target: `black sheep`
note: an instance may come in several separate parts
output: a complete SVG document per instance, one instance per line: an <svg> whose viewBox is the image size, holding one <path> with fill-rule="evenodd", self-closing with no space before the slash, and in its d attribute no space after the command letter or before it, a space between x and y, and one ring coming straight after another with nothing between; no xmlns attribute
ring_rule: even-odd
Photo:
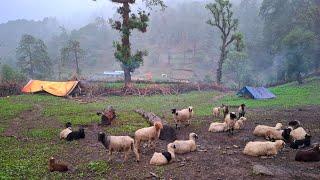
<svg viewBox="0 0 320 180"><path fill-rule="evenodd" d="M320 161L320 148L319 143L318 145L311 149L303 151L301 150L296 153L295 159L296 161L311 162L316 162Z"/></svg>
<svg viewBox="0 0 320 180"><path fill-rule="evenodd" d="M301 140L297 140L293 141L290 145L291 148L296 149L303 147L307 147L310 146L311 142L311 135L306 134L305 137L305 139Z"/></svg>
<svg viewBox="0 0 320 180"><path fill-rule="evenodd" d="M68 134L67 138L65 139L68 141L76 140L78 139L85 138L85 133L83 128L82 127L78 129L80 130L78 131L74 131Z"/></svg>

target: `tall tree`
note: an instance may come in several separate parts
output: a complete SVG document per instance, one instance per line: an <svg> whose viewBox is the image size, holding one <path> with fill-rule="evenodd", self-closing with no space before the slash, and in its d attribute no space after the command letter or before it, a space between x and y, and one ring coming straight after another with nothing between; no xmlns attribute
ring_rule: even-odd
<svg viewBox="0 0 320 180"><path fill-rule="evenodd" d="M238 43L236 44L241 44L242 39L242 35L241 34L236 32L236 31L238 27L238 19L233 18L232 5L229 1L230 0L215 0L215 3L210 3L206 5L206 7L211 13L213 17L213 19L209 19L207 22L208 24L217 28L218 28L221 33L221 37L222 43L220 49L220 57L218 63L217 73L216 80L218 84L221 84L222 74L222 67L228 53L228 47L232 42L236 41Z"/></svg>
<svg viewBox="0 0 320 180"><path fill-rule="evenodd" d="M80 47L80 42L76 40L69 40L68 44L60 50L61 55L61 59L63 63L70 63L74 65L76 74L79 75L80 75L80 71L79 62L84 56L85 55L85 51Z"/></svg>
<svg viewBox="0 0 320 180"><path fill-rule="evenodd" d="M114 46L116 50L114 54L117 60L121 62L124 72L125 80L125 85L126 87L130 84L131 80L131 74L135 69L139 68L143 61L143 57L147 55L147 51L142 51L138 50L133 56L131 50L130 38L132 30L136 29L143 33L146 32L148 26L149 16L150 14L143 11L138 10L138 15L134 13L131 13L130 4L134 4L136 0L110 0L113 2L122 4L122 6L118 8L118 12L122 18L122 22L110 20L112 27L120 32L122 41L121 42L114 42ZM151 8L153 6L159 5L164 8L165 6L162 0L141 0L146 3L146 6Z"/></svg>
<svg viewBox="0 0 320 180"><path fill-rule="evenodd" d="M47 48L47 47L44 42L40 39L36 39L36 38L30 35L23 35L19 43L18 47L16 51L16 55L18 60L19 66L20 67L22 72L26 74L31 78L42 78L49 77L52 73L52 64L48 55Z"/></svg>

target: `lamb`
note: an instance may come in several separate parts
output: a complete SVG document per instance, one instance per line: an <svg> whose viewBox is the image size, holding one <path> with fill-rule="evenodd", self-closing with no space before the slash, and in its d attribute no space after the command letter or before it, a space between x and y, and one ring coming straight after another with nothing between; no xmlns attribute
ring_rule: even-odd
<svg viewBox="0 0 320 180"><path fill-rule="evenodd" d="M190 152L195 151L197 147L196 144L196 139L198 139L198 135L194 133L190 133L189 136L189 140L177 140L172 143L175 145L176 149L175 148L175 153L180 154L182 154Z"/></svg>
<svg viewBox="0 0 320 180"><path fill-rule="evenodd" d="M214 117L219 117L220 115L221 107L214 107L212 111Z"/></svg>
<svg viewBox="0 0 320 180"><path fill-rule="evenodd" d="M268 130L277 129L275 130L280 130L282 126L282 124L281 123L277 123L275 127L272 127L264 125L257 125L254 130L253 133L256 136L264 136L264 138L266 133Z"/></svg>
<svg viewBox="0 0 320 180"><path fill-rule="evenodd" d="M290 126L293 130L296 129L301 126L301 125L300 121L296 120L292 121L290 121L288 125L289 125L289 128Z"/></svg>
<svg viewBox="0 0 320 180"><path fill-rule="evenodd" d="M310 146L311 142L311 135L307 134L305 135L305 139L301 140L294 140L290 145L291 148L293 149L297 149L302 147L306 147Z"/></svg>
<svg viewBox="0 0 320 180"><path fill-rule="evenodd" d="M283 140L277 140L274 142L258 142L260 141L253 142L251 141L247 143L243 151L244 154L251 156L268 156L277 155L278 151L282 149L283 148L285 144Z"/></svg>
<svg viewBox="0 0 320 180"><path fill-rule="evenodd" d="M83 128L81 126L78 131L74 131L68 134L66 138L67 141L71 141L80 139L85 138L85 133Z"/></svg>
<svg viewBox="0 0 320 180"><path fill-rule="evenodd" d="M66 128L61 131L60 134L60 139L66 139L68 135L68 134L72 132L71 123L69 122L66 123Z"/></svg>
<svg viewBox="0 0 320 180"><path fill-rule="evenodd" d="M305 137L307 133L302 127L298 127L297 129L293 129L290 134L293 138L295 140L303 140Z"/></svg>
<svg viewBox="0 0 320 180"><path fill-rule="evenodd" d="M139 152L140 147L140 143L143 141L148 141L148 147L153 146L154 149L154 140L158 139L160 134L161 130L163 127L161 122L155 122L153 126L140 129L135 132L135 142L136 148Z"/></svg>
<svg viewBox="0 0 320 180"><path fill-rule="evenodd" d="M245 109L246 104L245 106L245 104L241 104L239 108L238 107L239 118L242 117L244 117L246 112Z"/></svg>
<svg viewBox="0 0 320 180"><path fill-rule="evenodd" d="M167 146L167 151L161 153L155 152L152 157L150 161L151 166L152 165L156 165L159 166L167 164L171 162L175 159L175 151L176 147L173 143L169 143Z"/></svg>
<svg viewBox="0 0 320 180"><path fill-rule="evenodd" d="M243 128L244 126L244 122L248 119L244 117L240 117L240 119L235 122L234 128L235 130L239 130Z"/></svg>
<svg viewBox="0 0 320 180"><path fill-rule="evenodd" d="M226 117L229 112L229 107L223 104L222 105L222 111L223 109L224 118L226 118Z"/></svg>
<svg viewBox="0 0 320 180"><path fill-rule="evenodd" d="M102 132L101 131L98 135L98 141L102 143L105 148L109 150L109 161L111 160L112 152L115 151L120 152L124 151L124 156L125 154L124 161L127 161L129 153L132 151L134 152L136 157L136 161L138 162L140 161L138 152L134 146L134 139L128 136L106 136L106 134Z"/></svg>
<svg viewBox="0 0 320 180"><path fill-rule="evenodd" d="M320 161L320 148L319 143L318 145L311 149L303 151L301 150L296 153L295 159L296 161L311 162L316 162Z"/></svg>
<svg viewBox="0 0 320 180"><path fill-rule="evenodd" d="M49 171L51 172L55 171L64 172L69 170L67 165L63 164L56 163L54 157L51 157L49 160Z"/></svg>
<svg viewBox="0 0 320 180"><path fill-rule="evenodd" d="M174 120L176 125L176 130L178 127L178 122L179 124L187 122L187 125L190 125L191 123L191 118L192 118L194 113L193 108L194 107L190 106L188 108L180 110L180 111L175 110L177 109L172 109L172 112Z"/></svg>
<svg viewBox="0 0 320 180"><path fill-rule="evenodd" d="M290 139L290 135L291 129L278 130L274 129L270 129L266 131L265 137L266 139L274 142L276 140L282 140L289 141Z"/></svg>
<svg viewBox="0 0 320 180"><path fill-rule="evenodd" d="M225 123L214 122L212 123L211 123L209 128L208 131L211 132L222 132L227 131L227 123L223 122Z"/></svg>
<svg viewBox="0 0 320 180"><path fill-rule="evenodd" d="M235 112L232 112L225 117L225 122L227 125L227 130L229 133L230 135L230 133L233 134L235 123L237 117Z"/></svg>

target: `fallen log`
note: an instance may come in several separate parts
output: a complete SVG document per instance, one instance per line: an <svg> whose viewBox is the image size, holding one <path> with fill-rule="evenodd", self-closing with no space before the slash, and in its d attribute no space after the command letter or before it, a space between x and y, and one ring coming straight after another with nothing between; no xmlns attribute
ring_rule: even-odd
<svg viewBox="0 0 320 180"><path fill-rule="evenodd" d="M160 133L159 139L162 140L170 141L171 142L177 139L176 132L175 128L169 126L166 120L162 119L156 115L152 112L146 112L143 110L139 109L134 111L139 114L147 120L150 125L152 125L156 122L161 122L163 126L163 128Z"/></svg>

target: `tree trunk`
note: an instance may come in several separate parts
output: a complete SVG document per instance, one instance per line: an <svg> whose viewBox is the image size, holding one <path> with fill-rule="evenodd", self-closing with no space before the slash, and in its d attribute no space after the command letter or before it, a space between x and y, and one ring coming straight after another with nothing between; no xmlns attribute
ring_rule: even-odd
<svg viewBox="0 0 320 180"><path fill-rule="evenodd" d="M124 76L125 80L124 78L125 83L125 87L129 87L131 82L131 76L129 68L125 67L123 67L124 72Z"/></svg>
<svg viewBox="0 0 320 180"><path fill-rule="evenodd" d="M222 66L225 59L226 53L226 39L223 39L223 43L221 47L221 52L218 64L217 75L217 84L221 85L219 84L221 84L222 74Z"/></svg>
<svg viewBox="0 0 320 180"><path fill-rule="evenodd" d="M80 73L78 60L78 55L76 49L74 53L75 53L75 59L76 69L77 77Z"/></svg>
<svg viewBox="0 0 320 180"><path fill-rule="evenodd" d="M126 51L125 55L125 61L129 61L130 56L131 58L130 45L130 39L129 34L130 36L129 23L129 16L130 10L129 3L127 2L125 3L123 3L123 12L122 16L123 20L123 28L124 30L122 32L122 43L124 48L128 50ZM125 87L128 87L131 82L131 76L130 72L129 67L126 67L126 63L122 63L124 64L123 67L125 78Z"/></svg>

